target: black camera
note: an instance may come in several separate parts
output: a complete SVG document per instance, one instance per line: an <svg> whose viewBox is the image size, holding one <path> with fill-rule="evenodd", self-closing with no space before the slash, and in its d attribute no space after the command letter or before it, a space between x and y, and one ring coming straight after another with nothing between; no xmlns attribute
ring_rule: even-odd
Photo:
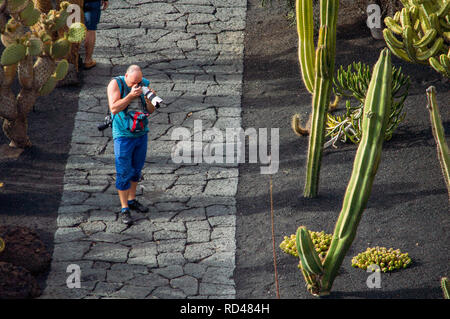
<svg viewBox="0 0 450 319"><path fill-rule="evenodd" d="M98 130L101 131L105 130L106 128L111 127L112 123L112 120L110 115L107 115L104 120L104 122L98 125Z"/></svg>

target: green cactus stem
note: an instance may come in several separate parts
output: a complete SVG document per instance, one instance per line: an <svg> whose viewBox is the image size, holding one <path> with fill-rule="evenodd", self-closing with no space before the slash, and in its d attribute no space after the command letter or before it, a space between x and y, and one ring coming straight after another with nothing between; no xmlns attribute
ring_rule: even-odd
<svg viewBox="0 0 450 319"><path fill-rule="evenodd" d="M391 53L387 48L381 52L379 59L374 68L365 103L362 122L363 134L355 157L352 174L345 194L341 211L334 231L332 240L323 264L323 271L320 275L309 273L305 276L310 292L315 295L326 295L330 292L332 285L344 258L354 239L360 219L368 201L381 156L382 147L386 128L388 123L391 105L392 76ZM313 284L310 283L313 277Z"/></svg>
<svg viewBox="0 0 450 319"><path fill-rule="evenodd" d="M431 86L426 90L428 103L427 105L430 115L430 119L432 126L432 130L435 141L436 141L438 157L442 170L442 171L449 195L450 200L450 160L449 149L448 145L446 141L445 134L436 100L436 90L434 86Z"/></svg>
<svg viewBox="0 0 450 319"><path fill-rule="evenodd" d="M325 137L325 126L326 116L330 99L332 78L330 77L330 73L327 53L328 51L326 46L327 40L327 26L321 26L319 33L319 46L316 52L316 67L315 90L313 96L313 103L311 121L311 129L309 137L309 141L306 170L306 177L304 189L304 196L307 198L312 198L317 196L319 183L319 177Z"/></svg>
<svg viewBox="0 0 450 319"><path fill-rule="evenodd" d="M297 28L299 45L298 46L298 56L301 68L303 80L306 88L312 94L314 91L314 80L315 76L314 71L315 60L314 47L314 42L313 38L314 34L313 21L313 0L297 0L296 3Z"/></svg>
<svg viewBox="0 0 450 319"><path fill-rule="evenodd" d="M306 171L306 177L304 189L304 196L308 198L316 197L318 192L320 169L323 150L325 127L326 114L330 105L330 99L334 67L336 40L336 25L339 0L320 0L320 22L319 37L316 49L313 40L314 27L313 10L313 4L312 0L296 0L296 9L297 27L299 46L298 55L302 73L303 81L308 91L313 94L312 109L310 120L311 125L309 130L300 126L299 115L295 115L292 119L292 128L297 135L309 135L309 141Z"/></svg>
<svg viewBox="0 0 450 319"><path fill-rule="evenodd" d="M442 279L441 277L441 288L443 292L444 298L445 299L450 299L450 292L449 294L450 285L447 277L443 277Z"/></svg>

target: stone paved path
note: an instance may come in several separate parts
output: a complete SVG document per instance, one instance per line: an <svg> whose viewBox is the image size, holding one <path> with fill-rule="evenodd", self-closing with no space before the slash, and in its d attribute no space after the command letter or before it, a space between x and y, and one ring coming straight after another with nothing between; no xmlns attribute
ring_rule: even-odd
<svg viewBox="0 0 450 319"><path fill-rule="evenodd" d="M247 0L127 0L111 2L110 7L103 13L97 36L95 58L99 66L84 73L84 83L79 98L79 109L76 116L69 157L66 165L63 194L59 209L52 266L42 298L234 298L235 236L236 195L239 174L237 164L173 163L170 152L177 142L171 139L171 132L178 127L193 129L194 120L202 120L202 129L236 127L241 127L241 103L243 64L243 43ZM129 227L121 223L117 215L120 204L115 187L115 172L112 140L109 129L103 134L97 130L97 124L103 120L107 108L106 87L112 76L124 74L127 66L134 63L139 64L152 86L168 105L155 113L150 122L150 140L147 159L138 193L138 199L149 206L150 214L131 213L136 223ZM68 289L66 282L69 275L66 271L69 264L79 265L81 270L81 288Z"/></svg>

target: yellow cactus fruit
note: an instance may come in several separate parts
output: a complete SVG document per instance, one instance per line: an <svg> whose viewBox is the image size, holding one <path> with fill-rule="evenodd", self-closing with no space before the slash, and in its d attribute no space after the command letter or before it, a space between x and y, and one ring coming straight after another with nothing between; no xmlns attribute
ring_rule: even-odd
<svg viewBox="0 0 450 319"><path fill-rule="evenodd" d="M8 0L7 4L7 8L10 13L18 13L25 9L26 8L28 4L28 0Z"/></svg>
<svg viewBox="0 0 450 319"><path fill-rule="evenodd" d="M42 96L50 94L56 86L57 82L56 78L52 76L44 83L44 85L40 88L39 93Z"/></svg>
<svg viewBox="0 0 450 319"><path fill-rule="evenodd" d="M55 73L52 75L56 78L55 79L59 81L63 79L67 75L69 68L69 64L67 60L63 59L64 60L59 61L56 68Z"/></svg>
<svg viewBox="0 0 450 319"><path fill-rule="evenodd" d="M27 44L27 52L26 50L27 55L36 56L42 53L43 47L43 42L38 38L30 38Z"/></svg>
<svg viewBox="0 0 450 319"><path fill-rule="evenodd" d="M63 58L64 57L69 53L70 49L70 43L67 39L63 38L58 40L52 44L50 51L50 55L55 59Z"/></svg>
<svg viewBox="0 0 450 319"><path fill-rule="evenodd" d="M69 42L74 43L79 43L84 40L85 36L86 36L87 30L85 25L79 22L78 22L71 24L71 25L68 31L68 38Z"/></svg>
<svg viewBox="0 0 450 319"><path fill-rule="evenodd" d="M33 74L34 78L33 83L33 87L38 88L36 89L41 88L48 79L54 72L56 67L55 63L50 57L46 56L42 57L41 55L40 57L38 57L33 67Z"/></svg>
<svg viewBox="0 0 450 319"><path fill-rule="evenodd" d="M15 43L5 48L1 56L1 61L0 63L5 66L16 64L25 57L26 53L26 48L23 44L17 43Z"/></svg>

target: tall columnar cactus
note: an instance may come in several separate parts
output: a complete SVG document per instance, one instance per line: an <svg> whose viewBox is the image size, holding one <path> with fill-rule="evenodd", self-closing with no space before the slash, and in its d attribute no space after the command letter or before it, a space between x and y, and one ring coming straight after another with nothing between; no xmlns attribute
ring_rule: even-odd
<svg viewBox="0 0 450 319"><path fill-rule="evenodd" d="M31 143L27 135L27 115L32 108L39 96L49 94L54 88L58 80L64 78L67 72L67 62L64 58L68 54L71 42L80 42L85 38L86 28L82 23L74 23L64 36L58 36L58 30L65 26L68 15L67 10L69 2L62 2L59 10L51 10L47 13L42 13L34 7L33 1L27 0L0 0L0 22L1 40L5 48L1 55L0 62L2 66L0 70L0 118L3 118L3 130L5 134L11 141L10 146L22 148L29 147ZM17 75L21 88L17 96L11 91L11 85Z"/></svg>
<svg viewBox="0 0 450 319"><path fill-rule="evenodd" d="M450 199L450 158L449 149L448 145L446 141L445 134L436 100L436 90L434 86L431 86L426 90L428 102L427 107L429 111L430 115L430 119L432 126L432 130L437 146L438 157L440 162L445 181Z"/></svg>
<svg viewBox="0 0 450 319"><path fill-rule="evenodd" d="M321 23L317 48L314 47L313 0L296 0L296 11L298 38L299 40L298 55L304 83L309 92L313 94L312 109L312 113L310 118L309 143L305 185L304 192L304 197L314 197L318 194L318 189L320 169L323 150L326 115L330 103L330 99L334 69L335 52L336 42L336 28L339 0L320 0L320 21ZM292 122L293 129L296 134L303 135L305 131L299 124L299 115L294 115Z"/></svg>
<svg viewBox="0 0 450 319"><path fill-rule="evenodd" d="M402 10L395 13L394 17L385 17L385 23L387 27L383 32L386 43L395 55L408 62L423 64L428 64L444 76L450 77L450 0L402 0L404 7Z"/></svg>
<svg viewBox="0 0 450 319"><path fill-rule="evenodd" d="M389 49L384 49L381 53L379 59L374 68L365 103L362 123L363 133L355 158L352 174L344 197L342 209L335 227L333 237L327 254L322 263L313 247L306 228L300 227L297 232L297 247L303 274L307 283L308 290L314 295L324 295L329 294L334 280L345 256L353 241L360 220L370 195L372 186L379 164L385 132L388 123L391 105L392 75L391 55Z"/></svg>

